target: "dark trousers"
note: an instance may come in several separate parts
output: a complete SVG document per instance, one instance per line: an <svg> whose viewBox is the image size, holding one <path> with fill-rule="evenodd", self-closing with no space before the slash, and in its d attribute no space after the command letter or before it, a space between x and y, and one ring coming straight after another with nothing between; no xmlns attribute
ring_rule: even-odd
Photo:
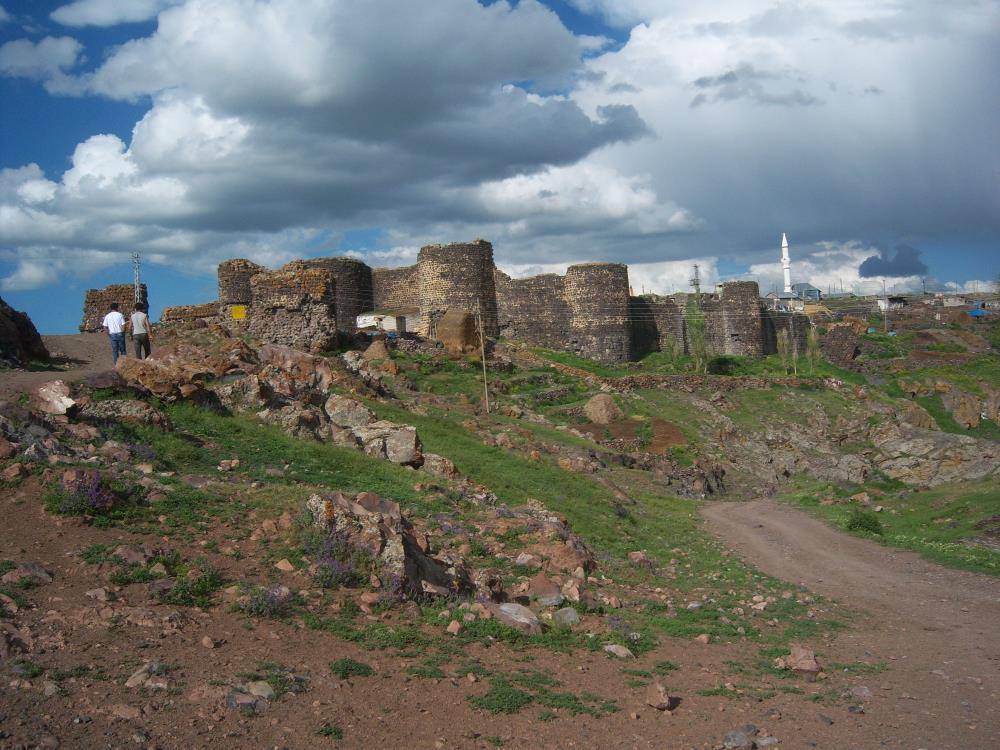
<svg viewBox="0 0 1000 750"><path fill-rule="evenodd" d="M143 359L149 356L151 352L151 348L148 334L142 333L144 334L135 334L133 337L134 349L136 358Z"/></svg>
<svg viewBox="0 0 1000 750"><path fill-rule="evenodd" d="M109 334L112 351L113 361L116 364L118 360L119 356L126 356L127 354L124 333L119 333L115 334Z"/></svg>

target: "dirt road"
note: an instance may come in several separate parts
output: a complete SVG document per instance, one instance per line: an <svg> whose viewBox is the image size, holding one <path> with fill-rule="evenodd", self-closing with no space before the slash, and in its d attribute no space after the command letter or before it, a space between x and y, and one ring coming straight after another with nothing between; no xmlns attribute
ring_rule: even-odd
<svg viewBox="0 0 1000 750"><path fill-rule="evenodd" d="M9 398L19 393L28 391L33 387L45 382L57 379L72 381L79 380L91 373L112 369L112 358L107 336L102 333L85 333L87 334L43 336L43 340L52 357L52 369L40 370L8 370L0 373L0 399Z"/></svg>
<svg viewBox="0 0 1000 750"><path fill-rule="evenodd" d="M800 584L821 595L832 597L863 612L862 621L838 638L838 645L848 645L888 661L891 669L871 679L896 706L898 732L913 741L899 744L904 747L1000 748L1000 580L944 568L908 552L895 550L839 532L816 518L789 506L770 501L707 504L702 511L710 529L749 562L769 574Z"/></svg>

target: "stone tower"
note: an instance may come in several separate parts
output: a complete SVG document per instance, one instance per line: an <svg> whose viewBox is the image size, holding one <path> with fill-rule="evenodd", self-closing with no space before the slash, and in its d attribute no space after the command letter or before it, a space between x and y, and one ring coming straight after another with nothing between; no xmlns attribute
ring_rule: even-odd
<svg viewBox="0 0 1000 750"><path fill-rule="evenodd" d="M420 293L420 310L424 325L431 327L449 307L463 308L470 312L481 310L485 335L494 337L499 334L492 244L484 240L476 240L469 243L452 243L424 246L419 252L417 266L417 276Z"/></svg>
<svg viewBox="0 0 1000 750"><path fill-rule="evenodd" d="M631 359L631 335L629 323L629 291L627 265L614 263L589 263L571 266L567 270L564 283L565 299L570 311L571 333L574 346L581 355L605 362L619 362Z"/></svg>

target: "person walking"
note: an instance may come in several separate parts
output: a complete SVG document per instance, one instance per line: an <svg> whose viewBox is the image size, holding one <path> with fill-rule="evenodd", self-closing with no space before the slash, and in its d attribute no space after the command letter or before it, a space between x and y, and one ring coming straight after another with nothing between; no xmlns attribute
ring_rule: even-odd
<svg viewBox="0 0 1000 750"><path fill-rule="evenodd" d="M148 307L143 304L138 304L135 310L130 317L129 325L130 333L134 346L135 356L139 359L144 359L150 356L151 350L151 325L147 313Z"/></svg>
<svg viewBox="0 0 1000 750"><path fill-rule="evenodd" d="M116 366L119 356L126 356L125 334L124 331L126 323L123 315L119 311L119 303L111 303L110 310L105 316L102 321L102 326L108 335L111 343L113 361Z"/></svg>

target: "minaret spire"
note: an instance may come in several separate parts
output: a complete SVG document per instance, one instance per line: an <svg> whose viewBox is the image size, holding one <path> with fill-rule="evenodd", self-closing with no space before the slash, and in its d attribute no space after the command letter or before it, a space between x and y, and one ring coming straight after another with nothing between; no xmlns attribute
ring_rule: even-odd
<svg viewBox="0 0 1000 750"><path fill-rule="evenodd" d="M784 281L784 292L788 293L792 292L790 265L789 247L786 234L782 232L781 245L781 264L783 269Z"/></svg>

